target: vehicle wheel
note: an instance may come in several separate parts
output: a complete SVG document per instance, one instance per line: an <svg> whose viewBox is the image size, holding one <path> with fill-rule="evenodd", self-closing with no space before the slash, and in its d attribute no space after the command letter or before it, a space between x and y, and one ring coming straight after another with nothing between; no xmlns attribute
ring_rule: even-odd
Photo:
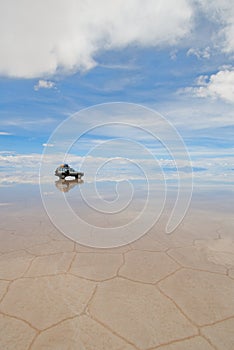
<svg viewBox="0 0 234 350"><path fill-rule="evenodd" d="M65 179L65 175L63 175L62 174L61 179Z"/></svg>

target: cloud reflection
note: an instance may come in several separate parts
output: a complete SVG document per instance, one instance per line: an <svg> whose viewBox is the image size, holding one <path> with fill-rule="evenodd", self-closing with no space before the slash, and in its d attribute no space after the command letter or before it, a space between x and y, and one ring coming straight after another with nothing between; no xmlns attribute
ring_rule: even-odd
<svg viewBox="0 0 234 350"><path fill-rule="evenodd" d="M55 181L55 184L56 188L62 192L68 192L72 189L78 185L83 184L84 182L83 180L79 179L68 180L64 180L60 179L60 180Z"/></svg>

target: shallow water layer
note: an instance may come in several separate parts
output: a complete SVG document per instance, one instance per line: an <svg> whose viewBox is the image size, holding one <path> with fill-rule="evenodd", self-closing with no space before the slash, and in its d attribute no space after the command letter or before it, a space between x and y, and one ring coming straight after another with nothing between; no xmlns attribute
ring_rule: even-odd
<svg viewBox="0 0 234 350"><path fill-rule="evenodd" d="M168 192L164 210L160 212L163 194L157 186L152 189L155 200L155 214L160 213L154 225L136 240L131 241L114 248L94 248L72 240L58 230L43 206L38 185L19 185L1 188L0 219L0 349L98 349L127 349L167 349L171 350L180 349L233 349L234 307L234 241L233 192L229 189L195 189L190 207L181 223L172 234L165 234L165 228L176 198L176 191L172 189ZM54 205L64 197L72 211L93 227L105 228L110 233L112 228L121 228L131 222L142 212L147 196L147 190L138 183L130 204L128 187L116 187L114 183L99 184L97 193L93 191L92 185L87 183L53 183L49 184L43 196L52 197ZM91 231L89 243L96 241ZM67 216L60 213L60 217L66 222ZM137 230L141 230L142 226L137 226ZM89 199L89 205L84 201ZM78 233L82 227L77 227Z"/></svg>

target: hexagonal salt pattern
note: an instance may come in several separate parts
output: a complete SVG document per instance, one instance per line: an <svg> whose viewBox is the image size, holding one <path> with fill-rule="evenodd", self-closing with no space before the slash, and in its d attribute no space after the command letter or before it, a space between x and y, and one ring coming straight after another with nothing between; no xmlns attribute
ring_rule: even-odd
<svg viewBox="0 0 234 350"><path fill-rule="evenodd" d="M84 315L85 316L77 317L64 321L40 334L35 341L31 349L34 350L48 349L49 350L58 349L81 350L109 349L116 350L134 350L135 348L97 322Z"/></svg>
<svg viewBox="0 0 234 350"><path fill-rule="evenodd" d="M159 350L214 350L214 347L205 339L200 336L196 336L186 340L175 342L176 343L167 344L166 346L158 347L156 348Z"/></svg>
<svg viewBox="0 0 234 350"><path fill-rule="evenodd" d="M175 248L168 251L168 255L172 257L181 265L185 267L188 267L213 272L221 273L226 274L227 270L225 266L221 265L210 260L205 247L197 246L188 246L190 247L185 247Z"/></svg>
<svg viewBox="0 0 234 350"><path fill-rule="evenodd" d="M26 271L30 263L33 259L32 255L22 250L19 251L13 252L12 252L4 254L0 256L0 279L11 280L13 280L17 278L24 276L23 275Z"/></svg>
<svg viewBox="0 0 234 350"><path fill-rule="evenodd" d="M136 281L148 283L155 283L178 269L180 266L163 252L158 252L136 251L131 251L125 254L125 264L121 267L119 271L119 275Z"/></svg>
<svg viewBox="0 0 234 350"><path fill-rule="evenodd" d="M37 332L24 322L20 320L15 319L15 318L4 315L0 315L0 341L1 349L13 350L17 349L18 350L23 350L28 349Z"/></svg>
<svg viewBox="0 0 234 350"><path fill-rule="evenodd" d="M66 275L68 276L54 276L31 278L24 278L14 281L10 287L8 292L0 305L0 311L23 320L25 320L37 329L44 329L65 319L82 313L86 305L94 290L95 286L92 282L81 279L77 277Z"/></svg>
<svg viewBox="0 0 234 350"><path fill-rule="evenodd" d="M234 315L234 300L233 296L234 290L234 281L226 276L208 272L183 269L170 276L160 283L159 284L160 289L174 301L194 323L200 326L213 323Z"/></svg>
<svg viewBox="0 0 234 350"><path fill-rule="evenodd" d="M116 276L117 272L123 261L122 255L118 254L109 254L107 250L105 253L100 253L96 252L90 253L82 253L78 254L72 264L70 269L70 273L85 278L97 281L101 281Z"/></svg>
<svg viewBox="0 0 234 350"><path fill-rule="evenodd" d="M211 326L207 326L202 329L202 334L206 336L215 347L219 349L232 350L233 350L234 340L234 317L229 319L228 319Z"/></svg>
<svg viewBox="0 0 234 350"><path fill-rule="evenodd" d="M1 280L3 281L0 280L0 302L1 300L4 296L7 291L7 288L9 284L9 282L5 281Z"/></svg>
<svg viewBox="0 0 234 350"><path fill-rule="evenodd" d="M110 281L103 282L97 290L90 305L89 310L92 317L108 327L116 334L142 349L147 349L161 344L167 342L193 335L199 332L193 325L176 307L168 298L163 295L153 286L143 284L125 280L126 279L117 278Z"/></svg>
<svg viewBox="0 0 234 350"><path fill-rule="evenodd" d="M234 247L233 242L234 222L231 216L193 210L172 235L165 235L162 223L157 229L152 228L149 233L135 242L122 247L109 249L98 249L82 246L73 242L59 233L41 213L34 213L29 224L25 218L27 214L25 210L17 213L17 217L9 214L8 223L5 219L1 221L0 240L0 349L7 350L154 350L188 350L233 350L234 308Z"/></svg>

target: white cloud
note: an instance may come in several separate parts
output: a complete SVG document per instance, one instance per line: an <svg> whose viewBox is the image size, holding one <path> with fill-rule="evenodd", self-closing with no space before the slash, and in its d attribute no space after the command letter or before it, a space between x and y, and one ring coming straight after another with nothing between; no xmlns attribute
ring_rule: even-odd
<svg viewBox="0 0 234 350"><path fill-rule="evenodd" d="M175 3L170 0L148 0L144 2L140 0L98 0L94 1L88 0L40 0L9 0L0 2L0 47L1 51L0 70L1 75L26 78L50 76L59 72L71 72L90 69L97 64L95 58L102 50L122 49L130 45L143 47L172 46L172 52L176 52L176 45L186 38L182 43L193 46L187 52L198 57L209 58L213 48L232 54L234 50L234 10L233 1L227 0L179 0ZM209 33L206 39L199 20L201 12L203 20L205 15L208 21ZM48 85L39 82L34 88L51 88L51 82L47 81ZM195 41L198 46L194 48ZM172 59L176 57L173 53ZM198 39L196 35L201 35Z"/></svg>
<svg viewBox="0 0 234 350"><path fill-rule="evenodd" d="M1 151L0 150L0 155L12 155L16 153L13 151L9 151L7 150L3 151L5 150Z"/></svg>
<svg viewBox="0 0 234 350"><path fill-rule="evenodd" d="M190 88L190 89L195 95L199 97L203 97L220 98L228 102L234 103L234 68L230 69L221 70L215 74L212 74L210 77L206 76L200 76L197 81L198 87Z"/></svg>
<svg viewBox="0 0 234 350"><path fill-rule="evenodd" d="M175 49L170 52L170 57L172 60L176 60L177 56L177 54L178 50Z"/></svg>
<svg viewBox="0 0 234 350"><path fill-rule="evenodd" d="M193 9L190 0L178 0L175 5L169 0L148 0L144 2L140 0L117 0L113 1L103 0L92 1L88 0L44 0L40 1L32 0L10 0L0 2L0 45L1 51L0 74L8 76L31 78L55 74L59 70L70 72L77 70L86 70L96 66L95 55L101 50L120 49L132 44L144 47L151 46L173 45L190 33L193 15Z"/></svg>
<svg viewBox="0 0 234 350"><path fill-rule="evenodd" d="M54 147L54 144L46 143L41 144L44 146L42 147Z"/></svg>
<svg viewBox="0 0 234 350"><path fill-rule="evenodd" d="M12 135L12 133L1 131L0 132L0 136L7 136Z"/></svg>
<svg viewBox="0 0 234 350"><path fill-rule="evenodd" d="M77 169L82 165L81 169L85 174L84 181L90 182L95 181L115 181L145 179L144 174L140 171L136 171L136 167L132 166L131 162L117 157L113 158L111 163L109 158L101 157L86 157L85 164L83 164L84 158L71 153L68 157L67 162ZM0 186L4 186L15 183L38 183L39 179L39 170L41 159L41 154L33 154L29 155L23 154L16 154L14 155L0 155L0 162L3 167L7 167L7 171L2 171L0 181ZM224 174L226 174L225 181L233 181L234 156L226 156L227 150L222 154L215 154L218 152L207 153L205 158L204 150L199 153L194 153L195 158L192 162L192 166L198 170L194 172L194 177L198 179L210 181L223 181ZM43 183L53 183L57 179L54 175L54 170L63 159L63 154L52 155L43 157L46 167L39 180ZM135 159L136 164L140 165L144 170L148 169L149 179L156 180L162 180L161 175L156 166L156 162L151 159ZM176 179L177 175L175 168L175 163L169 159L159 159L159 163L164 169L164 174L167 179ZM182 160L177 160L176 165L180 171L180 178L190 178L190 173L186 171L188 163ZM104 166L98 174L96 180L94 176L101 163ZM229 153L233 155L233 148ZM205 168L200 172L199 168ZM202 154L202 157L198 156Z"/></svg>
<svg viewBox="0 0 234 350"><path fill-rule="evenodd" d="M212 0L214 1L206 0L198 0L202 10L210 20L214 22L219 24L219 28L214 38L215 44L225 52L232 53L234 52L234 5L232 0Z"/></svg>
<svg viewBox="0 0 234 350"><path fill-rule="evenodd" d="M36 125L38 131L40 129L38 128L43 128L48 125L53 124L56 122L57 122L55 118L47 117L48 118L32 119L20 118L10 119L6 118L2 120L0 120L0 125L3 127L16 127L28 130L36 129L35 128Z"/></svg>
<svg viewBox="0 0 234 350"><path fill-rule="evenodd" d="M47 80L43 80L41 78L35 86L34 85L34 90L37 91L42 88L46 89L50 89L55 87L55 83L51 81Z"/></svg>
<svg viewBox="0 0 234 350"><path fill-rule="evenodd" d="M205 59L209 59L211 55L211 51L210 47L206 47L201 49L195 48L190 48L187 52L187 56L189 56L193 55L197 57L199 59L203 58Z"/></svg>

